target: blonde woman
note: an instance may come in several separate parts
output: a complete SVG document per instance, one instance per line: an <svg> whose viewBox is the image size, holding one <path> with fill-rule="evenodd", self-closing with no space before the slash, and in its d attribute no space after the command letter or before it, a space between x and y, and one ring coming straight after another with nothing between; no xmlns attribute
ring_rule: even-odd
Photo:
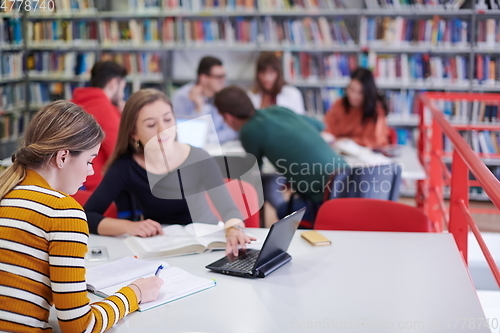
<svg viewBox="0 0 500 333"><path fill-rule="evenodd" d="M26 130L24 142L13 156L13 165L0 174L0 331L17 332L52 332L48 320L51 305L55 306L60 327L63 332L101 332L113 326L119 319L138 309L138 303L156 300L163 281L156 277L137 280L102 301L90 304L86 290L84 257L87 251L88 227L85 213L80 205L71 197L93 172L92 161L97 156L104 134L93 117L71 102L57 101L46 106L35 115Z"/></svg>

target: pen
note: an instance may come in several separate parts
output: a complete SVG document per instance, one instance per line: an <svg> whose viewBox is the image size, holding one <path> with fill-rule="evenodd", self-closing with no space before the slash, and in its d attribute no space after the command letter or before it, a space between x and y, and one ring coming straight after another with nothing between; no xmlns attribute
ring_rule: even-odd
<svg viewBox="0 0 500 333"><path fill-rule="evenodd" d="M165 266L161 265L157 268L155 275L155 276L159 276L159 274L164 267Z"/></svg>

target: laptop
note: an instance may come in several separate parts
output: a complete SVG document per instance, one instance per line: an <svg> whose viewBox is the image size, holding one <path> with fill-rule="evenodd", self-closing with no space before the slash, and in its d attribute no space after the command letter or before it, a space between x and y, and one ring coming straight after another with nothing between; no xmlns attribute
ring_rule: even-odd
<svg viewBox="0 0 500 333"><path fill-rule="evenodd" d="M238 258L231 254L206 266L210 270L224 274L232 275L242 277L257 278L261 278L265 277L288 262L293 258L286 252L305 211L304 207L273 224L265 240L261 250L249 249L239 251Z"/></svg>
<svg viewBox="0 0 500 333"><path fill-rule="evenodd" d="M185 143L195 147L202 148L206 145L208 139L209 131L209 124L206 117L191 118L187 118L177 117L176 119L177 125L177 138L179 142Z"/></svg>

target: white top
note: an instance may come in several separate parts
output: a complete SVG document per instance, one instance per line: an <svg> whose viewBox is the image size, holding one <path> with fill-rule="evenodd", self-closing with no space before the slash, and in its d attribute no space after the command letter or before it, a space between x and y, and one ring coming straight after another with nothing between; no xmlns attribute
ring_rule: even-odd
<svg viewBox="0 0 500 333"><path fill-rule="evenodd" d="M333 332L482 332L489 333L476 292L451 234L445 233L400 233L376 232L320 231L333 242L331 246L314 247L301 238L298 230L288 251L293 260L263 279L249 279L229 276L211 272L203 267L225 255L222 251L166 259L169 265L179 267L196 276L217 279L218 286L142 313L135 313L128 316L113 329L114 333L157 332L194 332L213 333L255 332L262 333ZM90 235L89 246L107 246L112 261L133 254L120 238ZM262 245L268 229L248 229L260 240L256 245ZM52 312L51 325L57 320Z"/></svg>
<svg viewBox="0 0 500 333"><path fill-rule="evenodd" d="M285 107L293 111L298 114L305 114L304 100L302 94L299 89L293 86L289 85L285 85L277 96L277 106ZM260 109L262 101L262 93L253 93L252 91L248 91L248 95L256 109Z"/></svg>

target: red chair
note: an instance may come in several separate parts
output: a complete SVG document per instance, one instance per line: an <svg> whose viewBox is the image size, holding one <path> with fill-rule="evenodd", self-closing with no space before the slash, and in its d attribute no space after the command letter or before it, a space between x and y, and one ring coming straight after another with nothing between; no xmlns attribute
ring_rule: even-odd
<svg viewBox="0 0 500 333"><path fill-rule="evenodd" d="M260 228L260 206L257 192L253 186L249 183L241 180L231 179L225 179L226 184L225 184L233 200L240 211L244 219L246 227L253 228ZM213 204L208 194L206 194L207 200L210 208L216 217L220 220L223 220ZM243 195L241 192L240 183L243 189Z"/></svg>
<svg viewBox="0 0 500 333"><path fill-rule="evenodd" d="M354 198L342 198L327 201L323 203L318 212L314 226L315 229L322 230L339 230L362 231L385 231L408 232L432 232L434 231L428 218L421 210L407 205L392 201L374 199Z"/></svg>
<svg viewBox="0 0 500 333"><path fill-rule="evenodd" d="M78 190L72 197L83 207L91 195L92 193L91 191L83 190ZM103 215L106 217L113 218L117 218L118 216L117 208L115 204L116 203L112 203L108 209L107 209Z"/></svg>

